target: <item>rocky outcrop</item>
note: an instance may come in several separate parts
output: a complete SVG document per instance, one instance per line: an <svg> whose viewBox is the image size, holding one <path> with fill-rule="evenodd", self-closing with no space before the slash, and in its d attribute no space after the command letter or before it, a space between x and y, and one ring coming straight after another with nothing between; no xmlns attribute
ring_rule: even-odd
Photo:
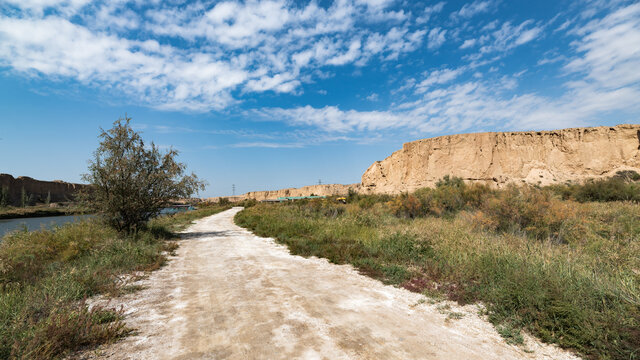
<svg viewBox="0 0 640 360"><path fill-rule="evenodd" d="M249 192L243 195L247 198L259 200L272 199L276 199L280 197L307 196L315 195L318 196L322 196L343 195L347 194L350 188L355 191L359 191L360 184L343 185L341 184L327 184L325 185L315 185L298 188L290 188L272 191L261 191Z"/></svg>
<svg viewBox="0 0 640 360"><path fill-rule="evenodd" d="M611 127L575 128L551 131L523 132L499 132L466 134L436 137L405 143L401 149L382 161L377 161L367 169L362 178L362 191L377 193L394 193L432 186L445 175L459 176L469 182L480 182L499 187L509 183L524 183L544 185L609 176L620 170L634 170L640 172L640 125L620 125Z"/></svg>
<svg viewBox="0 0 640 360"><path fill-rule="evenodd" d="M9 204L17 206L21 205L22 188L30 199L32 203L39 202L43 202L50 196L50 202L66 202L72 200L75 193L88 185L69 183L57 180L53 181L42 181L27 177L19 177L15 178L8 174L0 174L0 189L6 189L9 199Z"/></svg>
<svg viewBox="0 0 640 360"><path fill-rule="evenodd" d="M328 184L324 185L315 185L298 188L291 188L269 191L259 191L249 192L239 196L224 197L228 200L235 202L247 199L254 199L259 201L266 200L277 199L280 197L307 196L315 195L320 196L345 195L348 194L349 189L359 192L360 188L360 184L343 185L341 184ZM215 202L219 201L220 197L206 199Z"/></svg>

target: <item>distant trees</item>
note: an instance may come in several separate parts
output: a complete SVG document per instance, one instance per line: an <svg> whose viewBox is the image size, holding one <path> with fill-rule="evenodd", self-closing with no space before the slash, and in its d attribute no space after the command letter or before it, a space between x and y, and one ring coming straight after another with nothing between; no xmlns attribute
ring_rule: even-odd
<svg viewBox="0 0 640 360"><path fill-rule="evenodd" d="M89 164L88 173L83 175L83 179L92 185L90 192L84 195L85 201L89 207L103 216L107 223L119 231L131 233L144 226L149 219L155 216L173 199L189 197L193 194L205 188L205 183L199 180L195 174L185 175L185 164L175 161L179 153L173 148L163 154L153 142L148 147L139 134L130 127L130 118L119 118L108 131L100 129L101 142Z"/></svg>
<svg viewBox="0 0 640 360"><path fill-rule="evenodd" d="M0 207L4 207L8 206L10 201L9 194L9 188L6 186L2 186L0 190Z"/></svg>
<svg viewBox="0 0 640 360"><path fill-rule="evenodd" d="M34 198L33 194L30 194L25 190L24 185L21 190L20 203L21 207L26 207L34 204Z"/></svg>

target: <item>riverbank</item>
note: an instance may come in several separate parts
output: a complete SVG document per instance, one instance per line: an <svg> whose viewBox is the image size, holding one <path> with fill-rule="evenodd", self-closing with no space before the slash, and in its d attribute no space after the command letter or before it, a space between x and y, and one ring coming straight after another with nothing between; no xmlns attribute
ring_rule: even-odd
<svg viewBox="0 0 640 360"><path fill-rule="evenodd" d="M3 237L0 247L0 358L20 358L41 359L60 358L77 349L112 341L131 332L122 321L122 314L115 308L86 306L84 299L99 294L113 296L138 290L131 282L160 267L166 262L166 257L180 245L175 233L196 218L210 215L228 209L230 206L209 206L191 212L161 217L150 222L148 228L132 236L121 235L95 219L65 225L54 231L43 230L30 232L24 231L13 232Z"/></svg>
<svg viewBox="0 0 640 360"><path fill-rule="evenodd" d="M37 206L19 207L14 207L12 206L0 208L0 219L15 219L19 218L42 217L59 216L80 215L87 214L87 210L79 206L73 205L57 207L51 207L47 205L35 205Z"/></svg>

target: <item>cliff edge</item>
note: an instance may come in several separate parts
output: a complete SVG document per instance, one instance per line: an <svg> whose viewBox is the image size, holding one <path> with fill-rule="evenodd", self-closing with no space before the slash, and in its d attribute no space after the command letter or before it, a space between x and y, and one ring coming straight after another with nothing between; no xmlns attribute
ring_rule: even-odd
<svg viewBox="0 0 640 360"><path fill-rule="evenodd" d="M627 124L610 127L574 128L550 131L472 133L437 137L405 143L402 149L395 152L384 160L375 162L363 173L361 192L394 193L432 186L445 175L458 176L470 182L481 182L500 187L510 183L524 183L544 185L609 176L620 170L634 170L640 172L640 125Z"/></svg>

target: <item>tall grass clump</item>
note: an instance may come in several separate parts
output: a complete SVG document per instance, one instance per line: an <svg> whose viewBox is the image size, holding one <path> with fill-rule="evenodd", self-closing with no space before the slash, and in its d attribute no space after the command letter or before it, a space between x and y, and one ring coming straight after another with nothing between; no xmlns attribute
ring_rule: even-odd
<svg viewBox="0 0 640 360"><path fill-rule="evenodd" d="M237 214L236 222L262 236L273 237L287 245L293 254L324 257L335 263L353 265L362 273L392 284L429 295L443 296L462 303L481 302L486 305L489 319L503 335L516 342L521 339L520 331L526 330L546 342L552 342L593 359L637 359L640 342L640 205L630 202L579 202L570 198L565 200L550 188L512 186L499 190L467 183L455 178L445 178L434 188L393 196L353 194L345 205L327 199L279 204L258 204Z"/></svg>

